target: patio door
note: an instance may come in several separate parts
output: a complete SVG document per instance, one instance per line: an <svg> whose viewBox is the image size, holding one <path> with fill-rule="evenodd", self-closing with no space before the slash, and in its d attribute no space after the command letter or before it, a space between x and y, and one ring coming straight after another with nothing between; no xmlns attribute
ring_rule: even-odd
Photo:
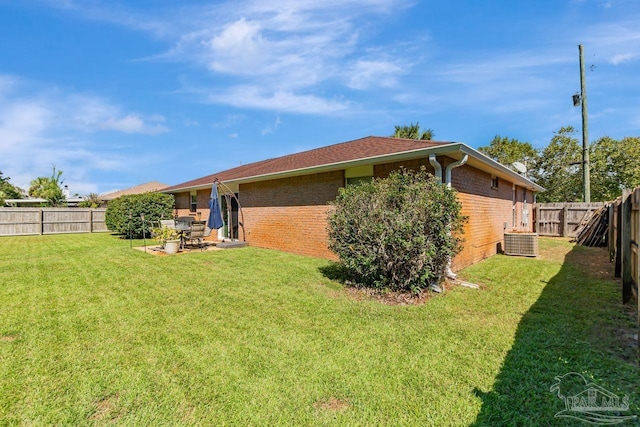
<svg viewBox="0 0 640 427"><path fill-rule="evenodd" d="M239 193L235 193L235 198L228 194L222 196L222 204L221 204L224 223L225 223L225 227L224 238L239 239L238 232L239 232L238 225L239 209L237 199Z"/></svg>

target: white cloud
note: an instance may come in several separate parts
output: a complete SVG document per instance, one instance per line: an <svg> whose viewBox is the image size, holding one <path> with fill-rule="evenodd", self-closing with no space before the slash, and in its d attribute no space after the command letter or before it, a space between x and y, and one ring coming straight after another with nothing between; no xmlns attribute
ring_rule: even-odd
<svg viewBox="0 0 640 427"><path fill-rule="evenodd" d="M532 50L506 54L498 52L488 54L484 53L474 56L463 62L453 62L443 67L436 73L452 81L460 83L471 83L490 80L499 81L507 77L517 78L535 72L545 73L554 66L566 64L575 61L575 57L569 57L561 53L550 51L541 51Z"/></svg>
<svg viewBox="0 0 640 427"><path fill-rule="evenodd" d="M72 128L86 132L113 131L153 135L166 132L170 129L160 123L167 121L163 115L155 114L145 117L135 113L123 113L119 107L101 98L72 93L67 94L56 91L43 100L43 104L50 106L51 110L57 112L59 126Z"/></svg>
<svg viewBox="0 0 640 427"><path fill-rule="evenodd" d="M610 61L613 65L617 65L622 63L629 62L634 59L637 55L633 53L627 53L625 54L617 54L612 57Z"/></svg>
<svg viewBox="0 0 640 427"><path fill-rule="evenodd" d="M562 86L571 86L564 80L567 76L558 71L572 66L577 58L553 51L530 50L515 53L483 52L470 56L467 60L434 66L423 78L424 84L424 93L431 94L431 89L442 96L428 96L424 98L432 104L441 106L445 105L468 108L498 114L508 114L518 111L538 111L543 110L556 101L552 94L567 89ZM553 76L549 70L555 70Z"/></svg>
<svg viewBox="0 0 640 427"><path fill-rule="evenodd" d="M355 89L367 89L371 87L393 87L397 85L397 78L402 72L402 68L394 62L382 60L359 60L353 65L349 71L350 75L348 81L348 86Z"/></svg>
<svg viewBox="0 0 640 427"><path fill-rule="evenodd" d="M52 163L65 172L65 179L78 183L88 178L92 170L124 170L129 161L120 154L116 147L103 147L94 140L103 130L110 130L129 133L155 134L169 130L161 124L165 119L160 115L153 115L146 119L135 113L123 114L120 108L97 97L62 92L58 89L38 90L34 86L19 79L3 77L5 89L0 106L0 170L12 179L13 183L23 188L28 188L29 182L37 176L44 176L50 173ZM85 183L89 187L94 185Z"/></svg>
<svg viewBox="0 0 640 427"><path fill-rule="evenodd" d="M245 116L240 114L228 114L224 116L223 120L215 123L213 125L214 128L229 128L237 125L242 122L245 118Z"/></svg>
<svg viewBox="0 0 640 427"><path fill-rule="evenodd" d="M283 122L281 121L280 117L277 117L274 123L262 129L261 133L263 136L275 132Z"/></svg>
<svg viewBox="0 0 640 427"><path fill-rule="evenodd" d="M54 115L49 109L35 101L25 101L19 100L13 103L5 101L4 105L0 110L0 152L4 152L7 154L4 158L9 159L12 151L17 151L20 147L37 145L41 143L45 140L43 136L45 130L51 126Z"/></svg>
<svg viewBox="0 0 640 427"><path fill-rule="evenodd" d="M137 30L149 32L159 37L165 36L173 31L173 26L168 20L153 19L149 13L137 12L125 9L114 2L108 2L105 7L99 1L53 0L40 0L41 2L46 3L51 7L77 14L86 19L100 21L108 22Z"/></svg>
<svg viewBox="0 0 640 427"><path fill-rule="evenodd" d="M216 71L225 72L234 72L253 73L257 71L252 66L259 65L260 59L261 49L266 47L265 42L260 33L260 24L253 22L247 22L244 17L239 20L231 23L226 26L221 33L212 37L211 39L202 41L202 44L209 49L212 57L209 64L210 68Z"/></svg>
<svg viewBox="0 0 640 427"><path fill-rule="evenodd" d="M406 63L398 65L404 53L388 47L405 43L419 45L414 31L409 42L396 40L376 44L378 49L387 52L386 57L372 58L370 52L359 53L379 31L374 26L399 10L413 6L413 0L271 0L242 0L199 5L160 6L151 11L135 6L122 6L117 3L65 0L64 4L46 0L52 6L91 20L101 20L146 32L169 43L169 48L163 53L150 56L146 60L168 60L192 63L207 70L215 77L220 77L216 83L206 83L206 88L193 93L219 93L209 98L209 102L275 111L323 115L352 108L357 104L335 101L346 91L396 87L400 76L414 65ZM144 132L158 132L163 129L135 126L135 117L111 117L106 125L119 129L137 129ZM231 100L224 94L246 92L247 87L257 87L259 91L251 90L247 100Z"/></svg>
<svg viewBox="0 0 640 427"><path fill-rule="evenodd" d="M279 91L273 92L254 86L235 86L225 91L208 93L207 99L209 102L229 105L240 108L248 108L306 114L320 114L327 115L336 114L344 111L349 108L349 103L337 100L328 100L312 94L297 94L290 91Z"/></svg>
<svg viewBox="0 0 640 427"><path fill-rule="evenodd" d="M14 87L16 83L14 78L10 76L6 75L0 74L0 99L4 96L6 96L10 90Z"/></svg>
<svg viewBox="0 0 640 427"><path fill-rule="evenodd" d="M207 83L205 89L191 92L219 94L208 98L210 102L253 108L308 114L326 114L355 105L335 101L335 97L345 89L387 88L394 87L403 71L393 53L389 53L383 58L371 58L370 52L359 53L360 48L367 44L366 29L401 8L410 6L412 2L405 0L330 0L321 2L308 0L275 0L268 2L253 0L244 0L197 7L183 6L169 10L155 10L152 17L141 12L116 10L98 10L97 6L86 6L85 16L99 16L111 22L116 22L115 16L125 16L119 24L139 30L148 25L148 31L172 43L165 53L146 58L150 60L168 60L194 63L220 78L218 83ZM260 89L249 91L247 100L232 100L224 94L246 93L248 87ZM379 46L380 50L390 52L394 50ZM137 17L137 23L131 23L133 17ZM335 89L335 83L344 85ZM78 2L73 7L82 8Z"/></svg>
<svg viewBox="0 0 640 427"><path fill-rule="evenodd" d="M611 64L616 65L633 60L640 55L640 16L630 16L625 19L613 22L608 22L596 25L590 28L584 42L585 48L585 55L597 53L599 58L607 58Z"/></svg>
<svg viewBox="0 0 640 427"><path fill-rule="evenodd" d="M153 135L166 132L170 129L162 125L156 124L153 125L145 122L139 115L134 114L130 114L120 118L111 117L99 124L99 128L103 130L110 130L128 133L139 133ZM157 120L149 119L153 122Z"/></svg>

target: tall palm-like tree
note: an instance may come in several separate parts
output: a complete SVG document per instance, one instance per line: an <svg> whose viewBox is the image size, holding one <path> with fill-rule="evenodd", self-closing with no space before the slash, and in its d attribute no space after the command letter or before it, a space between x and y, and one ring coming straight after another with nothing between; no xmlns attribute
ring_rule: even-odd
<svg viewBox="0 0 640 427"><path fill-rule="evenodd" d="M65 196L61 186L63 182L61 179L62 171L56 169L54 164L52 175L51 177L39 177L31 181L31 184L28 192L29 196L42 198L47 200L47 204L54 207L62 204L65 200Z"/></svg>
<svg viewBox="0 0 640 427"><path fill-rule="evenodd" d="M395 127L395 131L392 137L399 138L411 139L422 140L432 140L435 135L434 131L430 128L423 131L420 130L419 121L414 124L401 126L397 125Z"/></svg>

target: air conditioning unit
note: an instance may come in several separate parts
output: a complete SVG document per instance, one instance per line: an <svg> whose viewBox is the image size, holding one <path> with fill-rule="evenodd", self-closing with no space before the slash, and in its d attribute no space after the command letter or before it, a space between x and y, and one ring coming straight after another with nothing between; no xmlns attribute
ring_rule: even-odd
<svg viewBox="0 0 640 427"><path fill-rule="evenodd" d="M523 233L513 232L511 233L504 233L504 254L508 255L537 257L538 253L538 233Z"/></svg>

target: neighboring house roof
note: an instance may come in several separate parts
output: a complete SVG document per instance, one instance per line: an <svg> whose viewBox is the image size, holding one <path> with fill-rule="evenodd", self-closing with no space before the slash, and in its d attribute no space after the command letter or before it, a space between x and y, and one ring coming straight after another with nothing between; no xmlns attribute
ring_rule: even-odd
<svg viewBox="0 0 640 427"><path fill-rule="evenodd" d="M127 189L115 191L100 195L100 199L104 201L109 201L124 195L140 194L148 192L153 192L162 190L168 187L168 185L157 181L153 181L145 183Z"/></svg>
<svg viewBox="0 0 640 427"><path fill-rule="evenodd" d="M28 197L21 199L5 199L5 205L10 206L21 206L19 205L28 206L26 205L39 206L48 203L48 200L43 198L32 198ZM69 197L65 199L65 203L70 204L77 204L85 200L80 197Z"/></svg>
<svg viewBox="0 0 640 427"><path fill-rule="evenodd" d="M243 183L337 170L367 164L377 164L424 157L430 154L446 155L455 159L461 159L465 154L469 155L468 164L536 191L544 191L544 189L508 168L498 163L463 143L426 141L419 140L369 136L360 139L248 164L209 175L163 189L161 192L170 193L208 188L216 179L228 183L234 182Z"/></svg>

